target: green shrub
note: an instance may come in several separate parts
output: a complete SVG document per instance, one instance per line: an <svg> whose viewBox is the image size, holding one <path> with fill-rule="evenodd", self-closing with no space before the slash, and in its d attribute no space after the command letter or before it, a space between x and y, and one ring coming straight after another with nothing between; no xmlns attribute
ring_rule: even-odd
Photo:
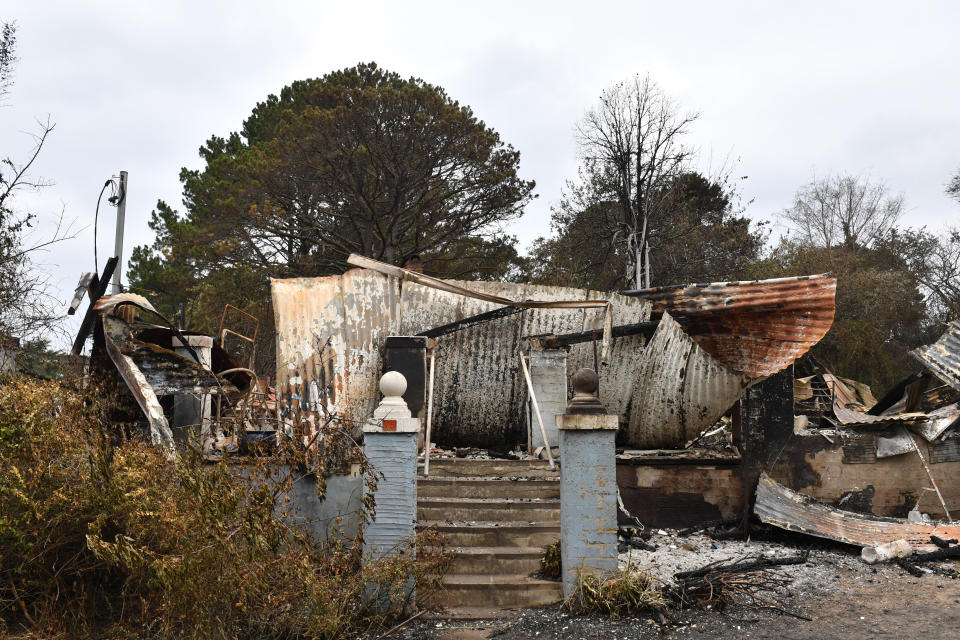
<svg viewBox="0 0 960 640"><path fill-rule="evenodd" d="M266 482L278 467L278 459L254 461L243 473L227 461L211 464L190 449L171 460L150 444L122 439L109 425L102 393L81 394L56 383L8 379L0 381L0 631L52 636L91 637L282 638L333 638L387 622L406 606L400 588L412 575L418 582L418 600L427 600L449 560L436 533L424 533L375 566L361 567L361 545L337 536L323 545L283 517L282 497L291 480ZM363 589L375 582L394 598L388 611L370 607ZM304 450L292 447L277 454L286 467L304 473Z"/></svg>

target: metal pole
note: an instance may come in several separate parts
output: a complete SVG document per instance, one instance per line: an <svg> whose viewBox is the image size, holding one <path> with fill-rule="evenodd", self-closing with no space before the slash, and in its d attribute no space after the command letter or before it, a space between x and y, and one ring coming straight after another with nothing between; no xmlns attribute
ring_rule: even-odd
<svg viewBox="0 0 960 640"><path fill-rule="evenodd" d="M529 394L545 446L547 452L550 469L555 471L555 464L552 456L552 452L551 448L542 419L539 407L534 391L531 379L524 355L520 353L520 360L527 385Z"/></svg>
<svg viewBox="0 0 960 640"><path fill-rule="evenodd" d="M120 198L117 204L117 214L115 238L115 249L114 254L118 259L118 264L113 276L112 285L112 293L117 294L121 292L121 274L123 266L122 256L125 218L125 208L127 197L127 183L128 175L127 171L121 171L119 180L120 184Z"/></svg>
<svg viewBox="0 0 960 640"><path fill-rule="evenodd" d="M937 496L945 513L948 523L952 523L953 520L941 492L923 455L912 433L908 433L908 435L915 451L919 457Z"/></svg>
<svg viewBox="0 0 960 640"><path fill-rule="evenodd" d="M424 450L424 476L429 477L429 459L431 444L432 410L433 399L434 377L435 350L430 348L430 362L428 388L428 396L426 422L425 447Z"/></svg>

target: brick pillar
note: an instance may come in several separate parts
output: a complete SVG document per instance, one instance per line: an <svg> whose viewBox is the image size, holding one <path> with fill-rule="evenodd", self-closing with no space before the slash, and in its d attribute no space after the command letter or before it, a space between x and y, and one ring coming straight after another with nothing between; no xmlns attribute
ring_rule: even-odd
<svg viewBox="0 0 960 640"><path fill-rule="evenodd" d="M617 415L607 415L596 395L598 380L596 373L589 369L581 369L572 377L574 396L564 414L556 416L560 439L561 479L561 550L563 593L566 598L574 591L579 573L593 574L602 579L617 569L617 492L614 442L618 424Z"/></svg>
<svg viewBox="0 0 960 640"><path fill-rule="evenodd" d="M416 477L417 437L419 430L419 420L411 416L410 411L401 397L406 389L406 379L397 371L389 371L381 378L380 387L384 397L373 416L363 427L365 455L378 476L375 498L375 516L364 532L363 562L374 563L378 558L396 553L399 546L415 534L417 498ZM370 584L367 591L374 600L385 598L390 594L378 594L377 585ZM407 595L412 603L414 586L411 578L406 587Z"/></svg>

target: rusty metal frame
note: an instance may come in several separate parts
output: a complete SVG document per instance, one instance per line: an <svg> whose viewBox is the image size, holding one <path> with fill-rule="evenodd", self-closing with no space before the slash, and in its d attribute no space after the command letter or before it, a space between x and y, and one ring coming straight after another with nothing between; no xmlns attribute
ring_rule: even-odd
<svg viewBox="0 0 960 640"><path fill-rule="evenodd" d="M229 334L251 344L251 351L248 366L252 370L256 352L256 339L258 335L260 322L258 318L247 312L228 303L224 307L218 330L221 346L225 348L225 337ZM254 332L252 337L247 336L231 329L225 327L228 310L232 310L254 321Z"/></svg>

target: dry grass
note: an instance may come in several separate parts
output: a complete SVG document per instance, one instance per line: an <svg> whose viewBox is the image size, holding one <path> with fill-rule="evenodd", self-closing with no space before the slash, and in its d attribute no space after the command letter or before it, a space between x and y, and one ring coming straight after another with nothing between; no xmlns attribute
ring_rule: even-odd
<svg viewBox="0 0 960 640"><path fill-rule="evenodd" d="M584 573L579 574L575 592L563 602L563 608L569 611L579 613L598 613L615 617L626 615L634 615L640 612L666 610L671 603L663 588L651 575L632 566L628 566L603 579Z"/></svg>
<svg viewBox="0 0 960 640"><path fill-rule="evenodd" d="M426 533L374 566L361 566L360 544L337 537L324 545L283 518L282 495L291 478L276 482L277 459L253 464L241 475L235 465L207 463L190 450L169 461L155 448L138 441L125 440L109 425L105 394L80 394L58 384L8 378L0 381L0 635L31 637L337 638L386 623L410 605L403 587L412 575L426 598L449 561L436 534ZM277 453L286 468L304 472L304 452L295 448ZM376 584L389 601L373 608L365 591ZM371 469L363 469L372 483Z"/></svg>

